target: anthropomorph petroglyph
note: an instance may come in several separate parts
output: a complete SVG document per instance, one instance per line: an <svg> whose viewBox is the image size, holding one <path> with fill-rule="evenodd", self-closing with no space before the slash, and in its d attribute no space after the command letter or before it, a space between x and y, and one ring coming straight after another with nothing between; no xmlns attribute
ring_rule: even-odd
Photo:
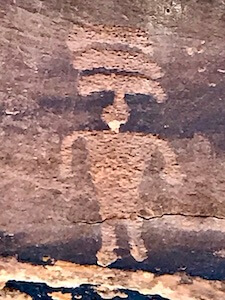
<svg viewBox="0 0 225 300"><path fill-rule="evenodd" d="M73 64L80 72L78 86L78 90L81 95L87 95L94 91L110 90L115 92L114 103L104 109L102 115L102 120L109 126L109 130L99 131L76 131L63 139L61 147L61 176L65 178L72 176L72 147L74 143L79 143L80 139L84 139L88 152L88 161L90 168L90 172L95 188L103 222L101 226L102 238L102 246L97 255L98 263L102 265L108 265L118 258L114 250L118 247L115 231L115 222L122 223L126 226L130 247L130 253L138 261L146 260L147 252L141 235L142 223L138 207L140 203L139 188L147 161L151 160L151 155L156 149L162 153L165 162L165 166L159 175L168 185L179 185L182 180L182 175L176 161L176 155L169 146L168 142L150 134L126 132L120 132L120 126L128 121L129 109L125 101L125 93L140 93L151 95L160 103L166 101L166 95L160 85L156 80L161 77L162 73L159 66L151 60L152 48L146 32L140 30L120 27L88 26L75 26L69 40L68 45L74 56ZM154 212L146 207L149 216L153 216ZM83 72L88 70L96 72Z"/></svg>

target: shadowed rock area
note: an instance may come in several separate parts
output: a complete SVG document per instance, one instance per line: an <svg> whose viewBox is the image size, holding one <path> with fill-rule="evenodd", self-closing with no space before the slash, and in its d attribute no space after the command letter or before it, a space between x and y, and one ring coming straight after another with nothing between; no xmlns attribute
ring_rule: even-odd
<svg viewBox="0 0 225 300"><path fill-rule="evenodd" d="M93 299L100 300L105 299L95 291L93 287L87 285L83 285L78 288L73 289L65 288L59 289L54 289L49 287L45 284L32 284L24 282L12 282L7 283L6 287L9 288L19 290L26 293L31 296L33 300L40 299L47 300L54 299L50 296L61 297L55 299L68 299L74 300L79 298L85 300ZM122 297L116 296L110 299L117 299L117 300L125 298L129 300L169 300L159 296L141 295L140 293L132 291L121 290L117 292L119 296L120 292Z"/></svg>

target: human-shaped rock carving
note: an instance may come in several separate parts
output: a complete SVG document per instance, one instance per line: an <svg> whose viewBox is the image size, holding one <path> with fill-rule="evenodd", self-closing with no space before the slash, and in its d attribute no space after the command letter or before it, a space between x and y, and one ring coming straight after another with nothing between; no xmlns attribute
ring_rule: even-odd
<svg viewBox="0 0 225 300"><path fill-rule="evenodd" d="M160 85L156 80L163 75L157 63L151 61L152 48L146 32L140 30L120 27L88 26L84 27L75 25L70 37L68 45L74 56L73 66L79 70L78 92L82 95L88 95L94 91L113 90L115 94L114 103L103 110L102 119L109 126L109 130L99 131L76 131L63 139L61 147L61 176L65 178L72 176L72 147L80 138L84 139L88 152L88 161L100 208L100 213L103 221L101 225L102 241L102 246L97 255L98 263L102 265L109 265L118 258L116 253L117 241L115 230L115 225L121 222L126 226L131 254L136 261L143 261L147 256L147 251L141 236L143 219L141 218L139 188L147 160L151 159L151 155L156 148L162 153L165 162L165 166L160 175L163 180L172 185L180 184L182 178L175 154L169 146L168 142L150 134L127 132L120 132L120 125L126 123L129 117L129 108L125 101L125 94L141 93L151 95L160 103L166 101L166 95ZM148 209L149 216L154 216L154 212Z"/></svg>

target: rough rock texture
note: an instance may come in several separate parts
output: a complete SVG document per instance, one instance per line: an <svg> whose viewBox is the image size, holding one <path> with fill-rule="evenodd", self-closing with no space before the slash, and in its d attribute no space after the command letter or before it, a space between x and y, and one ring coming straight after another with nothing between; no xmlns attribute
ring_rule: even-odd
<svg viewBox="0 0 225 300"><path fill-rule="evenodd" d="M134 287L124 283L122 289L175 299L222 299L224 291L225 267L225 203L224 197L225 185L224 142L225 111L224 100L225 54L224 45L225 23L225 6L222 0L205 1L201 0L177 1L134 0L130 1L102 0L91 1L53 0L9 0L0 2L0 45L1 49L0 106L0 202L1 206L0 225L0 256L15 256L19 261L47 265L54 264L56 260L73 262L68 267L76 273L79 265L87 265L85 270L110 272L109 266L129 277L128 269L141 270L140 281L148 275L155 281L153 273L160 275L157 289L142 290L142 284L137 280ZM48 274L43 268L1 260L0 280L3 284L9 280L28 281L49 285L49 291L60 294L63 290L51 290L51 284L58 288L67 288L66 266L58 270L56 265L49 269L58 274L51 283L42 272L33 280L36 268ZM90 284L111 285L107 277L104 282L85 280L80 273L80 284ZM174 274L183 271L189 284L180 284L180 275ZM24 268L30 272L28 278L19 272ZM15 277L11 270L12 263L16 267ZM75 280L68 288L77 288ZM88 265L103 265L105 269ZM111 288L120 289L117 283ZM66 277L62 284L61 277ZM60 299L66 299L64 294Z"/></svg>
<svg viewBox="0 0 225 300"><path fill-rule="evenodd" d="M211 300L213 296L215 300L219 300L223 298L225 286L224 282L214 281L207 281L200 278L193 278L183 273L172 275L166 275L156 276L152 273L141 271L126 271L106 268L95 266L83 266L66 262L58 261L52 266L47 266L44 268L41 266L31 266L26 263L19 263L14 259L7 260L3 259L0 263L4 267L6 272L5 277L0 279L9 280L13 278L21 283L25 281L36 283L44 283L54 288L61 288L62 286L68 289L77 286L92 284L94 289L104 298L110 295L111 297L115 296L122 297L122 291L128 289L133 290L137 290L143 294L150 295L160 295L166 299L178 299L183 300L200 299ZM56 292L52 291L56 297Z"/></svg>
<svg viewBox="0 0 225 300"><path fill-rule="evenodd" d="M0 291L0 299L3 300L12 300L10 299L19 300L31 300L32 298L28 295L24 293L19 292L21 291L5 288Z"/></svg>

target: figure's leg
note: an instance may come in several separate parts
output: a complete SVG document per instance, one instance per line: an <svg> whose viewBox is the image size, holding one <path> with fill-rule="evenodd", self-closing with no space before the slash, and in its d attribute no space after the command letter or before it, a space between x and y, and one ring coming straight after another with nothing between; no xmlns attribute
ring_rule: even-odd
<svg viewBox="0 0 225 300"><path fill-rule="evenodd" d="M115 224L111 221L106 221L102 223L101 228L102 245L100 250L98 251L97 256L97 261L98 265L103 266L107 266L111 264L116 261L118 257L114 250L118 248L117 244L117 240L115 232Z"/></svg>
<svg viewBox="0 0 225 300"><path fill-rule="evenodd" d="M127 229L128 236L129 238L130 252L134 259L139 262L143 261L148 257L147 250L145 246L144 242L141 236L142 232L142 230L143 220L140 218L138 218L134 220L126 220L125 222Z"/></svg>

